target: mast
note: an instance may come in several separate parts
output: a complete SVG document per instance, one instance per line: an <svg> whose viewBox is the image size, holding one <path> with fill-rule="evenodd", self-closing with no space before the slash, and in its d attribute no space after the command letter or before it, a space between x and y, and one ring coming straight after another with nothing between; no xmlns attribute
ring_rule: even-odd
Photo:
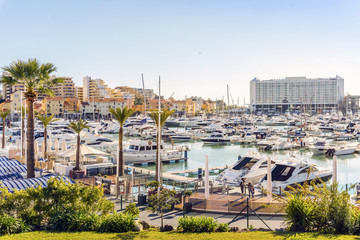
<svg viewBox="0 0 360 240"><path fill-rule="evenodd" d="M158 193L159 195L160 191L160 182L161 176L160 178L161 168L160 170L161 164L161 159L160 155L161 155L160 151L161 147L161 131L160 126L161 128L160 122L161 118L160 114L161 110L161 105L160 88L160 82L161 84L160 75L159 78L159 94L158 101L159 99L158 106L158 137L157 148L159 149L157 158L158 170L158 179L155 180L159 182Z"/></svg>
<svg viewBox="0 0 360 240"><path fill-rule="evenodd" d="M144 83L144 79L143 74L141 74L142 78L142 85L143 91L144 105L144 114L146 114L146 105L145 92Z"/></svg>
<svg viewBox="0 0 360 240"><path fill-rule="evenodd" d="M227 83L227 96L228 106L227 110L228 114L228 118L230 118L230 114L229 109L230 105L229 102L230 104L229 97L229 87Z"/></svg>

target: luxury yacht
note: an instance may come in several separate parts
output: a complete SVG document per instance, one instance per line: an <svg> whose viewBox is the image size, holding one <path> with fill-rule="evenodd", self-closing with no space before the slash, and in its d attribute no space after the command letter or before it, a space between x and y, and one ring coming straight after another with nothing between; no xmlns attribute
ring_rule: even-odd
<svg viewBox="0 0 360 240"><path fill-rule="evenodd" d="M243 177L247 183L250 182L255 185L266 173L267 169L267 158L262 156L257 153L252 153L240 158L234 165L226 169L221 173L217 176L215 180L224 184L232 185L238 187ZM272 160L272 166L276 163Z"/></svg>
<svg viewBox="0 0 360 240"><path fill-rule="evenodd" d="M130 140L128 148L124 149L124 153L123 153L125 164L137 163L145 163L152 162L156 161L157 143L150 140L146 140L134 139L135 140ZM161 141L160 154L162 162L163 161L178 160L184 158L182 153L186 151L186 147L180 146L176 148L164 148L164 143L165 142Z"/></svg>
<svg viewBox="0 0 360 240"><path fill-rule="evenodd" d="M226 134L220 133L214 133L209 136L210 137L204 138L203 138L200 140L204 142L204 144L227 144L231 142L231 140L224 135Z"/></svg>
<svg viewBox="0 0 360 240"><path fill-rule="evenodd" d="M331 168L321 168L309 163L303 162L296 160L284 160L286 161L277 162L271 171L272 187L272 193L278 193L285 189L289 186L295 187L297 184L301 184L315 180L321 180L325 182L331 179L333 173ZM259 186L263 188L267 188L267 173L259 182Z"/></svg>

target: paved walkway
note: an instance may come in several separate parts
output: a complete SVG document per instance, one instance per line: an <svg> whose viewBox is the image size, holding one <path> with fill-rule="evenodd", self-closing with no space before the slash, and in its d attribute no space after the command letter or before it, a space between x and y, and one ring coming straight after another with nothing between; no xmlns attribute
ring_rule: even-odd
<svg viewBox="0 0 360 240"><path fill-rule="evenodd" d="M145 221L153 226L160 226L161 222L160 218L156 213L152 213L146 210L146 206L139 206L140 212L139 221ZM231 214L223 214L192 212L185 216L201 216L212 217L221 223L228 223L232 221L236 215ZM281 216L260 216L272 230L283 228L285 227L284 222L284 218ZM172 225L175 229L177 226L178 219L183 217L183 211L174 210L164 214L164 224ZM240 229L243 229L247 227L247 220L245 215L241 215L235 219L235 221L230 224L230 227L236 226ZM263 228L267 229L266 225L259 219L255 216L249 216L249 225L251 225L255 228ZM120 210L120 204L116 204L116 209ZM124 203L123 207L124 209L125 205Z"/></svg>

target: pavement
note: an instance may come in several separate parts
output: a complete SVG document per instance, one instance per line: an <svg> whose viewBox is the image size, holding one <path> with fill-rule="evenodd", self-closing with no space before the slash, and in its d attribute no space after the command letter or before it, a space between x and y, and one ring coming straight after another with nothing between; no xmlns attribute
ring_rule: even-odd
<svg viewBox="0 0 360 240"><path fill-rule="evenodd" d="M232 227L238 227L239 229L243 229L247 228L247 220L246 215L237 216L233 214L210 213L192 212L185 215L187 216L201 216L212 217L216 220L221 223L230 223L229 226ZM146 206L139 206L140 211L139 220L144 221L148 223L153 226L161 226L161 221L160 217L155 213L146 210ZM262 220L273 230L285 228L284 220L284 216L261 216ZM164 225L172 225L175 229L177 226L178 219L183 217L183 211L176 210L170 211L164 214ZM253 228L260 229L258 228L268 229L267 227L257 216L251 215L249 218L249 226L252 226ZM116 208L119 213L120 210L120 204L116 202ZM124 209L126 204L124 202L123 209ZM234 221L232 220L236 217Z"/></svg>

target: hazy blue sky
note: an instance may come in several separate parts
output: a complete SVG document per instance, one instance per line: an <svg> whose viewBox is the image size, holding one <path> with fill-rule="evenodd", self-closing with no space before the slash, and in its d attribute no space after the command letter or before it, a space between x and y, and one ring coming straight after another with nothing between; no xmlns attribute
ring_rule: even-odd
<svg viewBox="0 0 360 240"><path fill-rule="evenodd" d="M96 78L103 78L111 87L126 85L134 87L141 87L141 73L145 74L145 86L156 89L157 77L161 74L162 82L162 92L167 98L174 92L175 99L193 95L215 98L222 98L226 93L226 84L229 84L234 101L249 97L249 81L255 77L262 79L281 78L288 76L326 77L339 75L345 79L345 92L352 94L360 94L360 1L328 0L285 0L281 1L199 0L130 1L110 0L22 0L0 0L0 66L8 65L14 59L38 58L43 62L53 62L58 68L57 75L73 77L76 83L82 85L82 77L87 75Z"/></svg>

